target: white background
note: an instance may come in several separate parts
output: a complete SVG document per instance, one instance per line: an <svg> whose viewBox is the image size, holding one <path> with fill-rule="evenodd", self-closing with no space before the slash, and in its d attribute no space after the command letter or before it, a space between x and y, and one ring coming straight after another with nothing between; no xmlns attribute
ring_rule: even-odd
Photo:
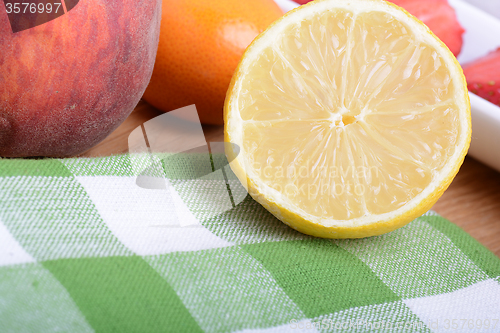
<svg viewBox="0 0 500 333"><path fill-rule="evenodd" d="M467 2L481 9L486 12L487 12L491 15L495 16L500 19L500 0L465 0L465 2ZM500 32L484 32L487 33L500 33Z"/></svg>

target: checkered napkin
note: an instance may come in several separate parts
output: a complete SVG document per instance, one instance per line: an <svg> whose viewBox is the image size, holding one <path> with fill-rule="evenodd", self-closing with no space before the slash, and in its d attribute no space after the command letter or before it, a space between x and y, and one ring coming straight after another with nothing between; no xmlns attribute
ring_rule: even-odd
<svg viewBox="0 0 500 333"><path fill-rule="evenodd" d="M285 226L246 194L226 165L209 173L199 171L197 157L179 156L167 163L160 159L154 161L162 165L161 186L141 185L141 179L151 180L151 175L143 175L130 155L85 159L0 160L0 332L331 332L390 332L469 331L500 332L500 260L459 228L433 212L429 212L403 228L382 236L356 240L324 240L303 235ZM211 158L210 162L213 168L218 158Z"/></svg>

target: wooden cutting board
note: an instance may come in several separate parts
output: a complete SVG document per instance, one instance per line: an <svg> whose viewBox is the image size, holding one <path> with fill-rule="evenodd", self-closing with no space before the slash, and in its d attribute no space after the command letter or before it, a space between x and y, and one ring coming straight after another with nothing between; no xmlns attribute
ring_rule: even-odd
<svg viewBox="0 0 500 333"><path fill-rule="evenodd" d="M436 212L452 221L463 229L493 252L500 257L500 173L471 158L467 157L455 180L433 208ZM151 119L163 113L141 101L123 124L101 143L79 156L84 157L93 157L124 153L128 153L128 137L132 130ZM223 141L223 126L203 126L204 133L207 141Z"/></svg>

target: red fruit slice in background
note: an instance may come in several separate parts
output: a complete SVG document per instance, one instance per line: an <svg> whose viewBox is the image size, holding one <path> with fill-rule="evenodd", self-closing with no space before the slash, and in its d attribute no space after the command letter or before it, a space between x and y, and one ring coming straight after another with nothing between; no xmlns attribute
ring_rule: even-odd
<svg viewBox="0 0 500 333"><path fill-rule="evenodd" d="M462 40L462 35L464 30L458 21L454 10L449 4L447 0L388 0L405 9L410 13L415 16L428 26L433 33L444 42L455 56L456 56L460 53L463 41ZM303 4L310 2L311 0L294 0L296 3Z"/></svg>
<svg viewBox="0 0 500 333"><path fill-rule="evenodd" d="M390 0L390 2L402 7L415 16L428 26L431 31L446 44L453 54L456 56L460 53L463 41L462 36L464 30L458 21L454 10L449 4L447 0Z"/></svg>
<svg viewBox="0 0 500 333"><path fill-rule="evenodd" d="M500 106L500 48L485 56L463 66L464 74L466 77L469 90L479 96L495 104Z"/></svg>

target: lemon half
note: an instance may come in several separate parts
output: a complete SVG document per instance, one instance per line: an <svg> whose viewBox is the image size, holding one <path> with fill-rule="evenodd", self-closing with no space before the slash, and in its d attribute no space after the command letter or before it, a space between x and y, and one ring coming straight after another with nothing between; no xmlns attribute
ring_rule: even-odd
<svg viewBox="0 0 500 333"><path fill-rule="evenodd" d="M251 196L284 223L303 233L326 238L357 238L382 234L401 227L430 209L449 185L460 168L468 149L471 135L470 106L465 79L457 60L444 44L420 21L399 7L381 0L317 0L287 13L256 38L243 55L227 94L224 112L225 124L225 141L235 143L240 149L238 156L230 147L226 154L236 156L230 165Z"/></svg>

